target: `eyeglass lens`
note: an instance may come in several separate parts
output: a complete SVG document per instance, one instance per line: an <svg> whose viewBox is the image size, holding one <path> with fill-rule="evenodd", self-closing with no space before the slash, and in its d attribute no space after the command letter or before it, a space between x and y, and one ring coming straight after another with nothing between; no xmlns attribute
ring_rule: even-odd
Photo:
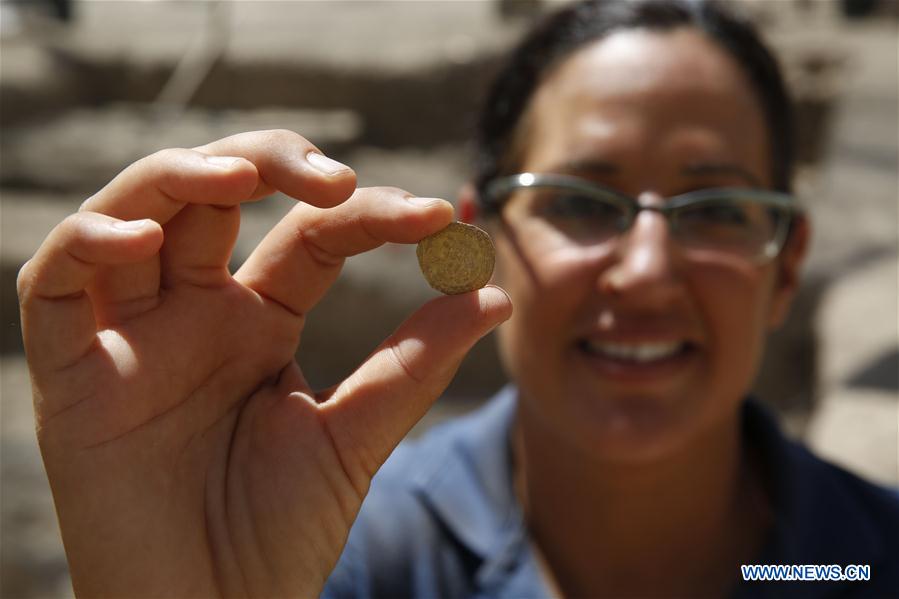
<svg viewBox="0 0 899 599"><path fill-rule="evenodd" d="M546 233L557 234L578 245L597 245L611 241L629 228L636 215L635 207L617 199L561 186L545 185L518 190L507 204L507 215L511 220L529 228L529 235L539 235L541 227L552 230ZM683 247L705 250L714 250L748 256L762 255L766 250L769 243L777 237L783 214L776 210L735 193L731 192L718 197L712 196L676 208L669 213L672 233Z"/></svg>

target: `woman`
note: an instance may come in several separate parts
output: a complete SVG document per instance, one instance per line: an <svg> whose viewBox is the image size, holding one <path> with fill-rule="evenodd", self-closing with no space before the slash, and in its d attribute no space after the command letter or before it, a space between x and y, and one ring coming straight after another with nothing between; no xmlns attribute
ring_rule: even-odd
<svg viewBox="0 0 899 599"><path fill-rule="evenodd" d="M494 235L498 253L498 280L509 296L494 286L424 305L342 384L317 395L310 390L292 357L306 313L337 275L343 258L386 242L414 242L449 223L453 209L443 200L413 198L398 189L354 189L354 173L289 132L247 133L192 150L169 150L135 163L56 228L19 276L25 342L34 381L39 436L77 593L128 596L719 596L770 593L760 582L740 585L740 563L872 565L871 581L804 584L801 591L879 596L899 589L895 563L899 502L895 496L823 463L784 439L761 407L745 399L766 333L785 318L809 236L807 221L787 193L792 159L787 100L774 63L748 27L721 10L696 2L585 3L565 9L534 31L516 51L489 98L482 122L477 182L462 197L460 212L468 220L480 219ZM474 416L438 429L415 446L404 446L381 471L343 549L374 472L449 380L466 350L497 323L502 357L513 385ZM305 200L280 222L233 277L226 269L239 218L236 205L278 189Z"/></svg>
<svg viewBox="0 0 899 599"><path fill-rule="evenodd" d="M766 333L782 323L796 289L809 233L807 220L788 194L793 156L789 103L776 63L748 26L711 4L653 2L583 3L569 7L541 24L516 50L493 87L481 120L477 180L462 204L469 219L479 212L497 242L499 271L496 279L512 296L516 313L498 330L502 359L515 388L506 389L485 409L396 453L376 480L328 590L335 596L504 596L715 597L773 592L757 582L741 586L741 564L872 564L876 581L835 583L843 593L874 596L897 592L896 543L897 499L823 463L784 439L760 405L745 398L757 369ZM834 592L829 583L800 589L812 595ZM841 521L851 518L860 528L851 530Z"/></svg>

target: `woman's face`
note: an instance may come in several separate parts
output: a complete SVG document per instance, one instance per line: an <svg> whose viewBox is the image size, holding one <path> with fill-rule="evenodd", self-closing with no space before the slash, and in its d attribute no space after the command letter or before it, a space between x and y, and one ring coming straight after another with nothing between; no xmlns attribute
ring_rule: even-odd
<svg viewBox="0 0 899 599"><path fill-rule="evenodd" d="M782 319L791 295L800 256L784 256L762 265L726 254L687 255L672 237L665 218L657 212L641 211L631 229L610 246L591 248L500 232L496 238L499 259L498 280L511 293L516 313L499 331L501 356L522 397L522 418L600 459L637 461L656 458L734 421L734 415L756 372L766 332ZM684 28L666 32L625 29L584 48L561 63L536 92L523 123L525 131L520 171L577 175L615 189L648 204L662 203L666 197L696 189L725 186L770 187L766 125L752 90L735 61L695 29Z"/></svg>

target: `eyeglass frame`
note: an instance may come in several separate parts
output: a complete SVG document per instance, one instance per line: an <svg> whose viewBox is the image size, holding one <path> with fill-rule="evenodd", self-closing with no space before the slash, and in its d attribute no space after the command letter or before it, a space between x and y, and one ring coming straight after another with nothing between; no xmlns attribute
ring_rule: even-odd
<svg viewBox="0 0 899 599"><path fill-rule="evenodd" d="M524 172L512 175L499 177L487 181L479 197L485 211L501 215L503 208L516 191L535 187L556 186L582 191L593 197L601 195L624 209L626 224L617 234L620 235L630 230L640 212L646 210L659 213L671 224L671 215L685 206L700 204L710 198L718 198L723 193L739 193L741 197L764 206L783 210L787 219L779 226L774 239L768 241L754 260L761 263L774 259L783 249L795 220L806 213L792 194L767 189L736 187L718 187L695 190L667 197L663 205L642 205L634 198L609 187L576 176L545 173Z"/></svg>

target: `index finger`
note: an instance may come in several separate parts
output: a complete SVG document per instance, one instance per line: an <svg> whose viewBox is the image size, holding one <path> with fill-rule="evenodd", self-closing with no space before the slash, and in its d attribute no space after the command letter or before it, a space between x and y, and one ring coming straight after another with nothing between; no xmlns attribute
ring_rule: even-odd
<svg viewBox="0 0 899 599"><path fill-rule="evenodd" d="M355 187L355 173L347 167L327 158L309 141L294 132L275 130L239 134L193 149L173 149L163 150L130 165L106 186L83 204L81 209L100 213L126 220L150 218L162 224L166 223L187 204L201 204L230 206L262 197L277 189L295 198L317 206L328 207L338 204L349 197Z"/></svg>
<svg viewBox="0 0 899 599"><path fill-rule="evenodd" d="M354 191L357 177L351 168L326 156L313 144L297 133L286 130L270 130L237 134L193 149L206 154L241 156L251 161L260 172L260 187L253 193L254 198L269 194L274 190L278 190L294 198L319 207L332 207L346 200Z"/></svg>

